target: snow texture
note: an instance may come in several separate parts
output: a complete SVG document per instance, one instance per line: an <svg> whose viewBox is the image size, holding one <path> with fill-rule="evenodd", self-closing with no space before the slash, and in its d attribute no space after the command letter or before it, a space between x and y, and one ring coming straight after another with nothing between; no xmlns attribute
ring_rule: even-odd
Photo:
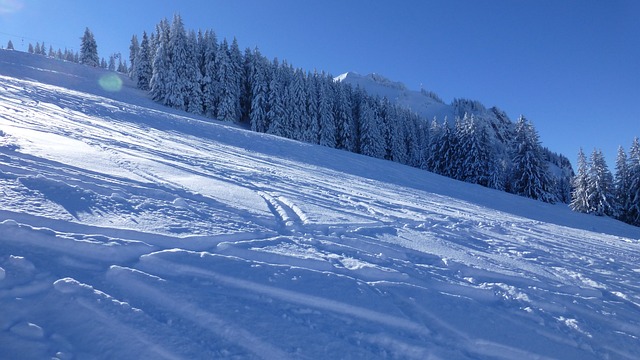
<svg viewBox="0 0 640 360"><path fill-rule="evenodd" d="M610 219L571 212L566 205L551 205L443 177L404 165L243 130L235 126L160 107L125 78L120 92L102 90L98 80L109 72L13 51L0 51L0 359L113 359L310 358L477 359L640 359L640 229Z"/></svg>

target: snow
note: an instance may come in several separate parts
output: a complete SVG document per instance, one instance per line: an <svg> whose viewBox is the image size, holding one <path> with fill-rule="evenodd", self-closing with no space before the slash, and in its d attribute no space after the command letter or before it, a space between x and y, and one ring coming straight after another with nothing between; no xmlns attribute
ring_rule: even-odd
<svg viewBox="0 0 640 360"><path fill-rule="evenodd" d="M563 359L636 359L640 357L640 289L639 285L640 229L606 218L573 213L564 205L551 205L460 182L397 164L257 133L160 107L123 77L121 91L100 88L99 79L109 72L13 51L0 51L0 358L21 359L145 358L164 359L252 358Z"/></svg>

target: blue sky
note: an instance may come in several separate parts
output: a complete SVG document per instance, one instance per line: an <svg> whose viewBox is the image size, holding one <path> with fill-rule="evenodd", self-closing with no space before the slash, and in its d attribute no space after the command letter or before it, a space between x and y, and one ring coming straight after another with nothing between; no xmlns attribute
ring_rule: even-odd
<svg viewBox="0 0 640 360"><path fill-rule="evenodd" d="M522 113L533 122L540 134L544 146L566 155L574 162L580 146L589 154L593 148L601 148L609 160L611 171L618 145L628 148L634 136L640 135L640 0L532 0L446 0L438 1L416 0L395 1L337 0L310 1L214 0L191 1L141 0L95 2L76 0L0 0L0 42L4 47L10 38L18 49L26 49L28 43L43 42L56 48L79 48L79 38L87 25L94 33L101 58L117 51L127 55L131 35L152 31L159 20L180 12L188 29L213 29L219 38L236 36L241 48L258 46L264 55L287 60L296 67L323 70L335 75L348 71L363 73L375 72L404 83L411 89L425 88L435 92L448 102L457 97L478 100L488 107L495 105L505 110L514 121Z"/></svg>

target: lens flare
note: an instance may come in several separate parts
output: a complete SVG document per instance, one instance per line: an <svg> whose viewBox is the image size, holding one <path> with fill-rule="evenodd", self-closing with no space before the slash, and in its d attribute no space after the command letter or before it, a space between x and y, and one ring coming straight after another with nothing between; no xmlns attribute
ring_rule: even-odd
<svg viewBox="0 0 640 360"><path fill-rule="evenodd" d="M21 0L0 0L0 15L5 14L9 14L14 13L22 9L24 5L23 1Z"/></svg>
<svg viewBox="0 0 640 360"><path fill-rule="evenodd" d="M123 82L119 76L115 74L107 74L102 76L101 76L98 82L101 88L107 91L112 92L117 92L121 90Z"/></svg>

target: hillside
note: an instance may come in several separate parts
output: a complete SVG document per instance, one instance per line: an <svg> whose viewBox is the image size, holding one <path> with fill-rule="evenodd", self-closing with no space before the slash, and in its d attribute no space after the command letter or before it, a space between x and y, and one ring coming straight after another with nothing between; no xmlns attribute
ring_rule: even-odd
<svg viewBox="0 0 640 360"><path fill-rule="evenodd" d="M159 106L124 78L120 89L100 86L99 80L113 73L18 52L0 51L0 344L0 359L111 359L115 358L164 359L254 358L275 359L397 358L420 359L636 359L640 357L640 229L606 218L573 213L564 205L552 205L457 181L403 165L254 132Z"/></svg>

